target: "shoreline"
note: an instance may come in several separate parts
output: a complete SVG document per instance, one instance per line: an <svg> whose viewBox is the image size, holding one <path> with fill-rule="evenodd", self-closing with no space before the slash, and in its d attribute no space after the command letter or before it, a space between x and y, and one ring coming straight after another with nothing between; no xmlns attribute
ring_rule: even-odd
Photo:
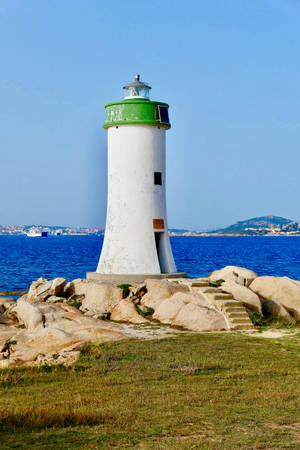
<svg viewBox="0 0 300 450"><path fill-rule="evenodd" d="M175 234L169 233L169 237L173 238L174 237L260 237L258 238L265 237L300 237L300 233L296 234L290 234L286 233L282 234L259 234L255 235L251 234L215 234L211 233L199 234L195 234L191 232L191 234ZM52 235L48 235L47 238L52 238L75 237L104 237L104 234L96 234L88 233L86 234L63 234L59 236ZM6 233L8 234L0 233L0 237L29 237L25 234L18 234ZM46 238L44 237L41 239L45 240ZM38 237L42 238L39 235Z"/></svg>

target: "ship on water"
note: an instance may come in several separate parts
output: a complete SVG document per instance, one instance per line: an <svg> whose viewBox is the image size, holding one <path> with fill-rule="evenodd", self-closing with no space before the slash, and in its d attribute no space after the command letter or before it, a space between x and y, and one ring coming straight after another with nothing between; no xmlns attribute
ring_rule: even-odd
<svg viewBox="0 0 300 450"><path fill-rule="evenodd" d="M27 237L48 237L48 232L36 227L31 227L27 233L26 232Z"/></svg>

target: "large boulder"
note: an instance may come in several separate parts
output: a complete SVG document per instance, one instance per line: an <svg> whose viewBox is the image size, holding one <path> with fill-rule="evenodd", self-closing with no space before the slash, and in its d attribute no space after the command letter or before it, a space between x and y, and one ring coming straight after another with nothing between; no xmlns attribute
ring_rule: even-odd
<svg viewBox="0 0 300 450"><path fill-rule="evenodd" d="M156 310L160 303L165 299L170 297L177 292L189 292L189 287L185 285L173 282L170 282L165 280L147 279L145 282L147 293L143 296L141 300L141 304Z"/></svg>
<svg viewBox="0 0 300 450"><path fill-rule="evenodd" d="M290 314L279 302L272 300L261 299L262 305L262 310L264 315L268 315L269 314L280 317L284 319L289 323L291 324L295 324L296 322L295 320Z"/></svg>
<svg viewBox="0 0 300 450"><path fill-rule="evenodd" d="M258 295L264 299L269 300L273 300L281 304L294 318L297 322L300 321L300 285L294 280L285 277L263 276L257 278L251 283L250 288L253 291Z"/></svg>
<svg viewBox="0 0 300 450"><path fill-rule="evenodd" d="M219 270L214 271L208 275L209 279L212 281L216 281L222 279L225 281L234 281L238 284L248 287L254 279L255 279L259 276L251 270L244 268L236 266L227 266Z"/></svg>
<svg viewBox="0 0 300 450"><path fill-rule="evenodd" d="M227 330L228 327L222 314L212 307L203 306L193 303L186 303L178 298L172 298L165 299L159 306L153 317L162 323L176 326L180 326L193 331L210 331Z"/></svg>
<svg viewBox="0 0 300 450"><path fill-rule="evenodd" d="M28 331L32 331L39 326L42 326L43 322L43 315L38 306L38 304L34 304L24 299L19 299L16 303L15 311L17 315L18 319L21 324L24 324Z"/></svg>
<svg viewBox="0 0 300 450"><path fill-rule="evenodd" d="M225 320L223 315L215 309L206 307L202 307L193 303L189 303L184 305L177 315L174 321L173 320L173 325L181 326L190 330L195 331L215 331L228 330L228 326Z"/></svg>
<svg viewBox="0 0 300 450"><path fill-rule="evenodd" d="M123 299L113 308L110 319L112 320L119 321L127 322L135 324L140 324L149 323L149 320L140 315L137 311L133 302L129 300L125 299Z"/></svg>
<svg viewBox="0 0 300 450"><path fill-rule="evenodd" d="M153 318L158 321L165 324L170 324L172 325L178 313L185 303L180 299L174 298L175 296L166 299L162 301L153 315Z"/></svg>
<svg viewBox="0 0 300 450"><path fill-rule="evenodd" d="M262 308L260 299L259 299L258 295L245 286L240 285L232 281L226 281L221 285L221 289L225 292L231 294L234 298L236 300L243 302L243 304L251 310L258 313L262 313Z"/></svg>
<svg viewBox="0 0 300 450"><path fill-rule="evenodd" d="M123 299L123 290L109 283L103 282L99 282L87 279L85 283L80 283L82 288L80 291L85 297L82 302L82 309L94 312L96 314L101 314L105 313L112 312L113 308Z"/></svg>
<svg viewBox="0 0 300 450"><path fill-rule="evenodd" d="M199 306L206 307L212 307L211 303L208 301L202 293L184 292L177 292L169 298L162 300L154 314L153 318L163 323L172 325L180 309L186 304L191 303Z"/></svg>
<svg viewBox="0 0 300 450"><path fill-rule="evenodd" d="M15 311L21 325L25 324L26 328L8 327L0 324L0 366L5 367L12 365L30 365L46 363L52 363L56 361L63 363L74 359L74 351L77 351L76 355L78 356L78 350L85 342L99 342L118 341L125 338L121 325L84 316L78 309L64 303L32 303L24 298L16 302Z"/></svg>
<svg viewBox="0 0 300 450"><path fill-rule="evenodd" d="M174 300L179 300L182 302L187 303L191 303L196 304L200 306L207 307L211 307L212 305L211 303L202 292L195 292L190 291L186 292L176 292L176 293L172 295L171 299Z"/></svg>
<svg viewBox="0 0 300 450"><path fill-rule="evenodd" d="M176 326L180 326L193 331L210 331L227 330L228 327L223 315L218 311L204 298L200 295L196 294L176 293L175 295L162 301L159 305L153 316L153 318L165 324Z"/></svg>

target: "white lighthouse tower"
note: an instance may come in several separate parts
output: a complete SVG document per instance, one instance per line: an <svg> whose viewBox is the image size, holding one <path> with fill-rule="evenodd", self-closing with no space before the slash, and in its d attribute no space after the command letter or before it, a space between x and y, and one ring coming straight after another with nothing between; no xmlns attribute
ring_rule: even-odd
<svg viewBox="0 0 300 450"><path fill-rule="evenodd" d="M106 120L103 127L108 130L108 197L106 227L102 251L96 272L87 274L88 278L111 281L124 282L142 281L146 278L162 278L183 277L187 274L177 272L173 256L168 233L166 202L166 130L170 128L167 103L149 101L149 85L140 81L140 76L136 74L134 81L124 86L125 94L125 100L118 102L110 103L105 106L106 112Z"/></svg>

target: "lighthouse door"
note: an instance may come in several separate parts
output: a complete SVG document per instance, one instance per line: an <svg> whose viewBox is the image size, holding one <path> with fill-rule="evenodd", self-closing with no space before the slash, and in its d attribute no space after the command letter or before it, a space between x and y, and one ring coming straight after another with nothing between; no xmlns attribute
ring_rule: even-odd
<svg viewBox="0 0 300 450"><path fill-rule="evenodd" d="M155 237L155 241L157 253L158 260L160 268L161 273L165 273L165 269L163 261L163 237L164 233L160 232L156 232L154 233Z"/></svg>

